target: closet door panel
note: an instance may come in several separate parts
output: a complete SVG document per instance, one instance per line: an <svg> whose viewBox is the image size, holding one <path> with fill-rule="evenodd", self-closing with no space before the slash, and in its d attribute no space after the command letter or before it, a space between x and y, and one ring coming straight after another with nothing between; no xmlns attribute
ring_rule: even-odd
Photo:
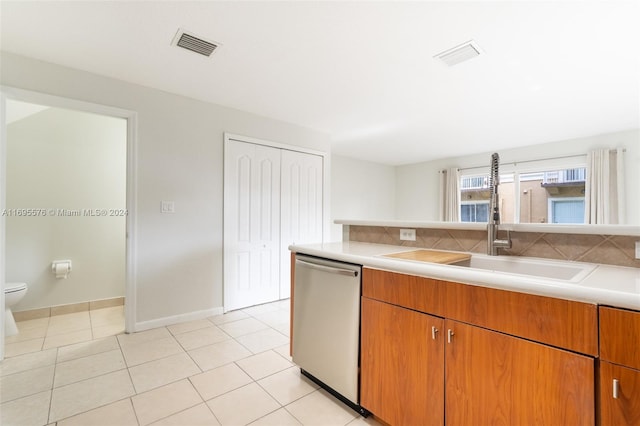
<svg viewBox="0 0 640 426"><path fill-rule="evenodd" d="M281 149L232 140L225 143L224 196L224 307L226 311L278 300L280 289L280 191Z"/></svg>
<svg viewBox="0 0 640 426"><path fill-rule="evenodd" d="M281 271L289 271L291 267L288 247L292 244L301 244L322 242L323 230L323 156L316 155L286 150L282 150L281 193L281 267ZM289 275L282 273L280 284L280 298L282 299L290 297L290 279Z"/></svg>

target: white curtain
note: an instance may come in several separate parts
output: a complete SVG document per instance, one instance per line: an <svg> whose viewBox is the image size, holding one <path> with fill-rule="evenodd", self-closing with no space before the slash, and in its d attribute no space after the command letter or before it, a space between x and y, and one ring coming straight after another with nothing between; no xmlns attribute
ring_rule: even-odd
<svg viewBox="0 0 640 426"><path fill-rule="evenodd" d="M618 224L625 223L624 176L624 149L597 149L587 153L587 177L585 187L585 224Z"/></svg>
<svg viewBox="0 0 640 426"><path fill-rule="evenodd" d="M440 193L440 220L450 222L458 222L460 219L459 208L460 210L460 202L459 173L458 168L448 168L450 169L440 171L440 184L441 188Z"/></svg>

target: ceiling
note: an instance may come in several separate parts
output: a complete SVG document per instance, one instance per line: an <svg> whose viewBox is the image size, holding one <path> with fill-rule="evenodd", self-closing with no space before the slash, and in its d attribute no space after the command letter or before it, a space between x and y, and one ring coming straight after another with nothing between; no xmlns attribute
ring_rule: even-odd
<svg viewBox="0 0 640 426"><path fill-rule="evenodd" d="M0 5L0 49L6 51L147 86L305 126L331 135L333 153L381 163L396 165L600 134L640 127L640 1L483 1L269 2L108 1L34 2L1 0ZM223 45L209 58L170 45L179 27ZM433 56L468 40L475 40L484 53L478 57L449 68Z"/></svg>

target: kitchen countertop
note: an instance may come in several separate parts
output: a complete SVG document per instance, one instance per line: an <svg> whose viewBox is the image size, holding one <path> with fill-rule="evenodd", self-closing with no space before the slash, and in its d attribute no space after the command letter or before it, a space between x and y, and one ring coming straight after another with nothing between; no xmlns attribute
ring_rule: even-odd
<svg viewBox="0 0 640 426"><path fill-rule="evenodd" d="M362 265L368 267L456 282L578 301L640 310L640 269L597 264L589 264L595 267L586 277L577 282L573 282L465 267L396 259L382 256L394 253L415 250L419 247L408 247L357 242L350 241L289 246L290 251ZM567 265L578 264L578 262L558 261L545 259L527 258ZM474 254L472 256L486 256Z"/></svg>

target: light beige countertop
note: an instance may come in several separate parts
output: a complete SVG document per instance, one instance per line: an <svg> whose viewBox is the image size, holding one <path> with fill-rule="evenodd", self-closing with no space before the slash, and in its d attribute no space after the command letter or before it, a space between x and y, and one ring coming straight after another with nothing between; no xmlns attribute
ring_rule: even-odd
<svg viewBox="0 0 640 426"><path fill-rule="evenodd" d="M352 263L374 268L474 285L598 304L640 310L640 268L634 268L533 258L522 258L506 256L498 256L510 259L540 261L550 265L570 265L589 266L588 273L579 275L577 280L570 281L546 278L453 265L447 265L384 257L384 255L418 249L414 247L408 247L356 242L333 242L320 244L293 245L288 248L294 252ZM473 254L471 256L490 257L485 255Z"/></svg>

